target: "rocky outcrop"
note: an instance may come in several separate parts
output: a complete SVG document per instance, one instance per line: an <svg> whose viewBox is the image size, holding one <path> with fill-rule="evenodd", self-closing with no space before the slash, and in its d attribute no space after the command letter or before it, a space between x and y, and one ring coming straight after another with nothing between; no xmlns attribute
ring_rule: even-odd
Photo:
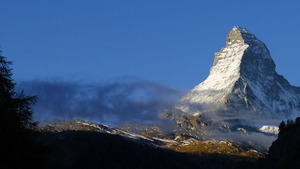
<svg viewBox="0 0 300 169"><path fill-rule="evenodd" d="M210 70L210 73L206 80L199 84L180 100L180 104L175 108L184 112L195 115L202 114L206 112L220 112L216 116L230 116L245 115L251 117L256 117L282 119L290 118L300 114L300 88L292 86L283 76L279 75L275 70L276 65L270 55L270 53L265 44L254 35L244 28L236 26L227 34L226 47L219 52L215 53L215 57L213 65Z"/></svg>

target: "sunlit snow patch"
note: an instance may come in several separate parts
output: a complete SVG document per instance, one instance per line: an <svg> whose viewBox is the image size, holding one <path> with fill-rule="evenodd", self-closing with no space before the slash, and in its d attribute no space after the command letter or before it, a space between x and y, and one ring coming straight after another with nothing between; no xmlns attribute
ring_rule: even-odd
<svg viewBox="0 0 300 169"><path fill-rule="evenodd" d="M259 131L264 133L273 134L277 135L279 132L279 128L275 126L263 125L260 129L259 127Z"/></svg>

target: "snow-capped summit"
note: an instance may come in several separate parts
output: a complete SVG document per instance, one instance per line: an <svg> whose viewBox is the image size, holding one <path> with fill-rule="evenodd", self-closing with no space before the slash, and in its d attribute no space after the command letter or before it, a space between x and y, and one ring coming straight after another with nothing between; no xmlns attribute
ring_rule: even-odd
<svg viewBox="0 0 300 169"><path fill-rule="evenodd" d="M292 86L283 76L277 74L275 70L275 64L270 55L269 51L263 42L258 39L246 29L235 25L229 33L226 40L226 47L219 52L215 53L215 58L207 79L198 85L185 96L181 99L180 104L175 108L185 112L195 114L199 114L206 112L220 111L225 113L229 112L236 114L241 114L248 113L259 116L278 119L289 118L295 116L300 115L300 88Z"/></svg>

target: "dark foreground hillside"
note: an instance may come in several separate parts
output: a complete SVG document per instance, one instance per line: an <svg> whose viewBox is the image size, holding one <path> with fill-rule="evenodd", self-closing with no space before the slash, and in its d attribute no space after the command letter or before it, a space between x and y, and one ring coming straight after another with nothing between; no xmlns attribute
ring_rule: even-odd
<svg viewBox="0 0 300 169"><path fill-rule="evenodd" d="M103 133L86 131L66 131L57 133L46 132L41 134L39 140L47 150L47 151L43 164L40 168L49 169L59 169L61 168L66 169L70 168L99 169L170 169L201 169L199 168L208 169L227 169L241 168L245 165L249 166L252 163L246 161L254 161L250 158L216 154L207 154L197 155L186 154L149 146L134 142L121 136Z"/></svg>
<svg viewBox="0 0 300 169"><path fill-rule="evenodd" d="M44 131L35 134L35 141L29 144L24 143L20 140L13 141L8 145L2 145L0 163L0 169L36 169L82 169L159 169L253 169L300 169L300 118L296 118L296 122L289 120L287 126L284 122L280 126L280 132L277 139L272 145L266 158L262 158L258 159L250 155L242 156L225 153L231 149L228 149L224 152L212 153L215 148L209 148L207 144L201 144L197 142L197 147L202 146L200 151L192 150L182 151L187 153L175 152L182 149L191 148L195 148L194 143L187 146L175 147L175 151L171 149L165 149L147 144L138 140L118 135L98 132L94 131L76 131L68 130L57 132ZM201 151L206 147L207 151Z"/></svg>

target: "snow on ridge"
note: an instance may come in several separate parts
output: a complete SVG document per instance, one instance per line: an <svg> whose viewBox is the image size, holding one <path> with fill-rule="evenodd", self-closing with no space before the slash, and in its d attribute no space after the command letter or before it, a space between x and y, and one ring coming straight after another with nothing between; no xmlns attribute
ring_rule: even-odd
<svg viewBox="0 0 300 169"><path fill-rule="evenodd" d="M277 126L263 125L260 129L259 127L259 131L265 133L277 135L279 132L279 128Z"/></svg>
<svg viewBox="0 0 300 169"><path fill-rule="evenodd" d="M215 57L213 65L210 70L209 76L201 83L191 90L188 94L181 98L180 102L175 108L187 113L193 114L205 111L209 112L214 108L223 108L232 103L229 99L236 99L233 101L250 110L249 112L256 112L271 118L281 119L296 114L300 115L300 87L298 91L290 85L285 83L285 79L276 73L275 68L275 64L270 55L269 51L263 42L258 39L246 29L238 26L235 26L228 34L226 42L226 47L215 53ZM239 107L241 110L243 107ZM237 105L232 106L237 107Z"/></svg>
<svg viewBox="0 0 300 169"><path fill-rule="evenodd" d="M245 50L250 46L246 44L240 45L234 44L224 48L219 52L215 53L215 57L213 65L210 70L210 73L206 80L199 84L184 97L181 100L181 102L189 103L191 104L195 103L200 104L208 104L223 103L226 99L227 95L231 93L234 85L236 81L240 78L240 67ZM186 111L188 108L182 105L179 109Z"/></svg>
<svg viewBox="0 0 300 169"><path fill-rule="evenodd" d="M235 26L234 25L233 30L236 30L242 33L249 33L249 31L245 28L239 26Z"/></svg>

